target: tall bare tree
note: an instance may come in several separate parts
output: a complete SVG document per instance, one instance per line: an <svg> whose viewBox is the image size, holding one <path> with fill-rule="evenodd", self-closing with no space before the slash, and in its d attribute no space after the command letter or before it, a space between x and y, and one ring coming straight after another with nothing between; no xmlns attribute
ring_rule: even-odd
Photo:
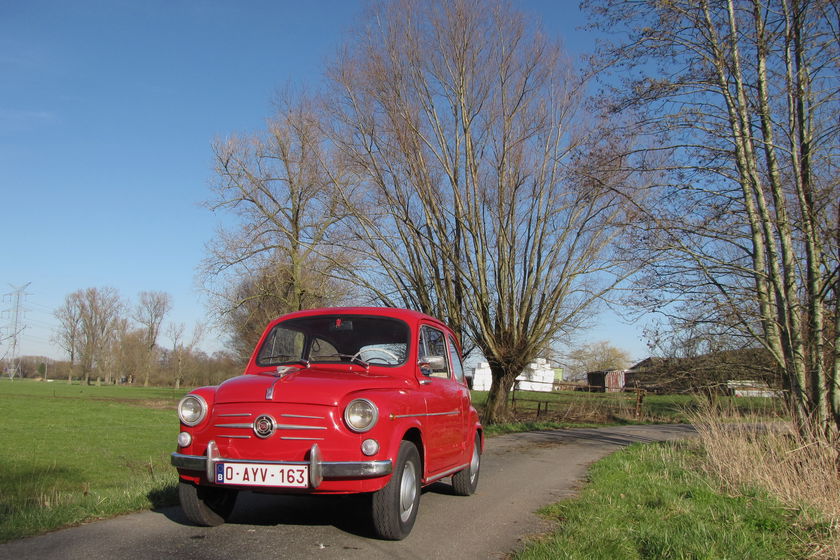
<svg viewBox="0 0 840 560"><path fill-rule="evenodd" d="M59 322L59 327L55 333L55 339L60 346L66 351L70 361L68 372L68 383L72 383L72 378L77 361L80 348L81 340L82 318L81 298L77 292L66 296L63 305L59 308L55 310L54 314Z"/></svg>
<svg viewBox="0 0 840 560"><path fill-rule="evenodd" d="M114 351L113 345L116 340L124 306L120 296L114 288L89 288L71 293L65 299L65 304L55 312L60 324L58 339L67 341L75 338L77 344L69 346L76 349L67 351L77 356L84 381L88 385L92 373L97 372L102 375L109 376L111 372L107 365L111 357L109 353ZM75 316L79 317L77 322L66 320ZM76 335L71 335L72 329L76 329Z"/></svg>
<svg viewBox="0 0 840 560"><path fill-rule="evenodd" d="M133 312L132 317L143 329L147 357L144 378L144 386L149 386L150 375L156 361L157 340L160 332L161 325L166 315L171 309L172 305L171 296L165 292L142 291L139 295L138 302Z"/></svg>
<svg viewBox="0 0 840 560"><path fill-rule="evenodd" d="M209 248L210 253L204 263L205 285L215 297L215 306L223 325L231 326L236 351L242 353L241 329L254 323L254 313L269 309L273 315L341 301L347 290L331 279L333 262L341 262L341 255L334 250L330 236L333 226L344 214L338 190L336 166L325 146L318 116L311 99L287 95L278 102L276 115L271 119L265 134L216 141L214 148L217 181L214 187L215 198L207 204L212 210L230 212L240 220L235 230L220 231ZM252 345L257 341L249 340L246 345Z"/></svg>
<svg viewBox="0 0 840 560"><path fill-rule="evenodd" d="M638 168L659 173L661 186L656 189L657 203L639 223L649 262L645 296L652 305L697 324L712 325L723 335L748 337L762 344L786 373L797 421L830 432L840 429L840 278L838 274L840 231L840 173L840 91L837 74L840 63L838 3L824 0L694 0L652 1L596 0L586 2L597 25L622 38L602 50L600 60L616 69L608 110L650 137L649 148L633 159Z"/></svg>
<svg viewBox="0 0 840 560"><path fill-rule="evenodd" d="M191 337L188 343L184 342L185 325L182 323L171 323L166 331L171 341L172 345L171 357L175 360L175 389L180 389L184 377L183 372L186 357L191 355L196 347L200 342L204 333L204 329L202 323L196 323L193 329Z"/></svg>
<svg viewBox="0 0 840 560"><path fill-rule="evenodd" d="M624 177L602 173L591 159L600 157L600 149L583 150L587 140L586 117L580 106L580 81L558 46L507 4L467 0L436 2L406 0L375 4L367 25L353 38L330 71L334 92L330 122L343 166L356 178L357 188L345 192L346 206L355 213L345 226L356 234L356 261L350 273L382 302L419 309L445 319L488 358L493 378L484 421L491 423L506 415L508 391L523 367L564 330L574 328L592 306L625 273L610 249L624 215L624 198L617 194Z"/></svg>

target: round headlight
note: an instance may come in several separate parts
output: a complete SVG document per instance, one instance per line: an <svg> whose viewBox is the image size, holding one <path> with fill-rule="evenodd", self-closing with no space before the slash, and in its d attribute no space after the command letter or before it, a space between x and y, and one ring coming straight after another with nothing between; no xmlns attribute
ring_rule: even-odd
<svg viewBox="0 0 840 560"><path fill-rule="evenodd" d="M344 419L350 429L357 432L365 432L371 429L375 424L378 418L378 410L374 403L366 399L355 399L348 404L344 412Z"/></svg>
<svg viewBox="0 0 840 560"><path fill-rule="evenodd" d="M178 408L179 417L182 423L188 426L194 426L200 423L204 418L207 412L207 405L205 400L200 396L191 394L183 398L180 402Z"/></svg>

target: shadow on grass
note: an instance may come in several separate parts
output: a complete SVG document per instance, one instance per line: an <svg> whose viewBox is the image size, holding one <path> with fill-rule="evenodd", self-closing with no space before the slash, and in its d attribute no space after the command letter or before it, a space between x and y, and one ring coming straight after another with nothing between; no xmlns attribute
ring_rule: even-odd
<svg viewBox="0 0 840 560"><path fill-rule="evenodd" d="M178 496L177 483L171 483L163 487L152 490L146 495L153 509L163 508L178 505Z"/></svg>
<svg viewBox="0 0 840 560"><path fill-rule="evenodd" d="M64 494L86 494L85 478L79 470L53 464L46 466L21 465L0 459L0 510L7 514L12 511L20 508L45 506L45 502L53 502Z"/></svg>
<svg viewBox="0 0 840 560"><path fill-rule="evenodd" d="M527 432L517 434L516 441L528 445L560 445L578 442L579 443L607 444L618 446L625 446L635 443L651 443L671 439L679 439L697 434L694 427L687 424L670 424L657 426L641 425L632 425L607 428L574 428L558 430L546 430ZM649 434L648 429L655 429L655 434Z"/></svg>

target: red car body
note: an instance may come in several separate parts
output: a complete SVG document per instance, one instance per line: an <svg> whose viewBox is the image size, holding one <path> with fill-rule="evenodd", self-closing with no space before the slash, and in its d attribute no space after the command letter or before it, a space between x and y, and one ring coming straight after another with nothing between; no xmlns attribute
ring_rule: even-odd
<svg viewBox="0 0 840 560"><path fill-rule="evenodd" d="M419 503L420 487L451 476L456 494L469 495L475 490L483 441L482 428L463 374L459 344L454 333L440 321L422 313L401 309L360 307L307 310L280 317L267 326L243 374L212 387L197 388L178 405L182 423L178 450L171 459L181 478L179 489L183 509L194 523L216 526L230 516L238 489L283 493L339 494L371 492L374 529L381 538L401 539L411 531Z"/></svg>

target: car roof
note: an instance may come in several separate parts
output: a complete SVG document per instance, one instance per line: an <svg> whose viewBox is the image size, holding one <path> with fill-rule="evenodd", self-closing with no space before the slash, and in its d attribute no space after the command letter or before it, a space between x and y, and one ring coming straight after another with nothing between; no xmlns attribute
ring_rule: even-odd
<svg viewBox="0 0 840 560"><path fill-rule="evenodd" d="M272 323L282 320L287 320L292 318L327 314L354 315L371 315L389 317L403 320L407 322L427 321L436 323L445 327L445 323L437 318L428 315L414 310L392 307L358 306L356 307L329 307L310 309L290 313L277 318Z"/></svg>

